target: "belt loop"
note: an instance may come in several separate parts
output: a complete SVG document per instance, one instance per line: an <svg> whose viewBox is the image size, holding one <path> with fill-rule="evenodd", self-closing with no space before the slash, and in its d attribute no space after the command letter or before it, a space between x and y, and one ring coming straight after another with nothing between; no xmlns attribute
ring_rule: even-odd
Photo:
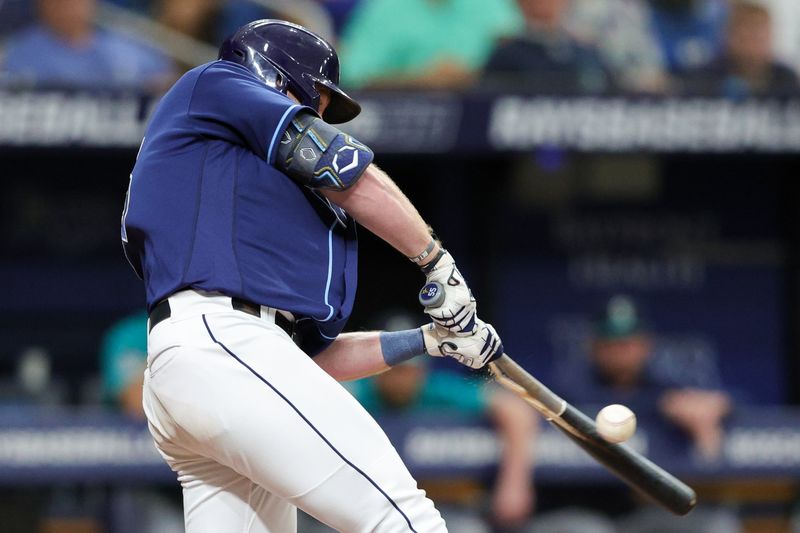
<svg viewBox="0 0 800 533"><path fill-rule="evenodd" d="M235 297L231 297L231 302L232 308L260 318L261 316L261 306L243 299Z"/></svg>
<svg viewBox="0 0 800 533"><path fill-rule="evenodd" d="M148 318L148 334L158 324L171 316L171 310L168 299L165 299L156 304Z"/></svg>

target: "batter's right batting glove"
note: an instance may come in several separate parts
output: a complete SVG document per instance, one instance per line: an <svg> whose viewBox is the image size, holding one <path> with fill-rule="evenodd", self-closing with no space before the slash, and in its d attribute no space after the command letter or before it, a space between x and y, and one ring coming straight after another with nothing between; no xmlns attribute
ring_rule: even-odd
<svg viewBox="0 0 800 533"><path fill-rule="evenodd" d="M435 307L425 307L425 313L438 325L459 336L471 336L477 329L476 302L463 276L456 266L453 257L445 249L431 264L422 267L423 272L426 276L426 288L432 283L436 283L443 287L444 299Z"/></svg>
<svg viewBox="0 0 800 533"><path fill-rule="evenodd" d="M428 324L421 327L426 351L429 355L439 357L445 356L454 358L462 364L474 369L479 369L503 354L503 346L500 338L492 325L476 318L476 332L469 336L461 336L440 327L433 323Z"/></svg>

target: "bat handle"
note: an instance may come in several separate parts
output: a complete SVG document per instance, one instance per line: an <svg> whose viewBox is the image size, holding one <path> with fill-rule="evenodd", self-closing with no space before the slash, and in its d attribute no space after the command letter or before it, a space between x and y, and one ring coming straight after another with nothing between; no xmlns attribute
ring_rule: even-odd
<svg viewBox="0 0 800 533"><path fill-rule="evenodd" d="M433 281L423 286L419 293L418 298L420 304L427 308L435 308L441 306L445 298L445 293L443 285L441 283Z"/></svg>

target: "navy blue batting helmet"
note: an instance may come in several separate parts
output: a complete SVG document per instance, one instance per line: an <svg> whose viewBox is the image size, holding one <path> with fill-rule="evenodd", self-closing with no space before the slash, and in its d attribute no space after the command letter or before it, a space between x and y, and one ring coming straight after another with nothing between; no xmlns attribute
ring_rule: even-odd
<svg viewBox="0 0 800 533"><path fill-rule="evenodd" d="M240 28L221 45L219 58L245 66L268 85L284 93L291 91L303 104L318 110L320 96L318 85L326 87L330 90L331 101L324 113L323 118L326 122L333 123L347 122L357 116L361 110L360 105L338 87L339 77L339 61L336 51L327 41L304 27L281 20L265 19L252 22Z"/></svg>

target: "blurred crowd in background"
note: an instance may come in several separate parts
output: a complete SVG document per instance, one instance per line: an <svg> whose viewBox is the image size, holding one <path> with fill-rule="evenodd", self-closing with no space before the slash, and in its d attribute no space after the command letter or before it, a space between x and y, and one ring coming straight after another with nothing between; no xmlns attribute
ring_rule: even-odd
<svg viewBox="0 0 800 533"><path fill-rule="evenodd" d="M214 58L219 43L241 25L257 18L282 18L305 25L333 41L341 54L341 86L348 91L470 91L577 96L714 96L736 100L765 97L781 99L800 96L800 2L796 0L47 0L0 0L0 87L15 90L61 89L162 93L186 70ZM422 360L396 368L373 380L350 385L351 390L376 417L438 413L481 420L496 430L503 444L498 470L479 497L450 498L452 493L439 494L453 533L495 531L535 533L736 533L742 529L735 506L702 504L689 520L674 522L619 487L599 493L596 488L541 495L536 490L537 439L542 422L527 405L488 384L485 376L473 377ZM597 405L623 403L688 446L687 462L710 468L721 460L726 418L746 396L724 384L715 359L707 350L671 344L634 300L625 294L606 294L600 309L586 305L581 311L582 336L573 343L576 355L556 361L550 379L555 389L592 414ZM13 356L14 367L0 376L0 402L10 405L102 404L141 422L141 384L146 355L146 313L140 310L115 322L97 340L96 372L66 384L45 348L33 346ZM169 533L182 530L178 487L136 490L131 496L142 533ZM32 529L15 497L0 502L0 531L64 531L68 529ZM401 329L418 325L403 315L379 322L357 326ZM560 152L537 153L536 165L563 168ZM69 530L82 533L102 531L98 521L90 520ZM552 204L562 203L552 179L545 184ZM53 497L30 513L35 515L61 501ZM308 519L300 531L328 531ZM72 509L92 508L76 496Z"/></svg>
<svg viewBox="0 0 800 533"><path fill-rule="evenodd" d="M416 0L399 3L388 0L302 0L42 0L6 0L0 4L0 44L3 54L0 70L6 83L99 88L164 89L185 69L212 58L217 45L243 23L260 18L283 18L306 25L334 41L341 52L343 86L350 89L373 88L461 89L483 87L563 94L703 94L740 98L765 95L786 96L798 92L797 71L800 66L800 4L791 0Z"/></svg>

